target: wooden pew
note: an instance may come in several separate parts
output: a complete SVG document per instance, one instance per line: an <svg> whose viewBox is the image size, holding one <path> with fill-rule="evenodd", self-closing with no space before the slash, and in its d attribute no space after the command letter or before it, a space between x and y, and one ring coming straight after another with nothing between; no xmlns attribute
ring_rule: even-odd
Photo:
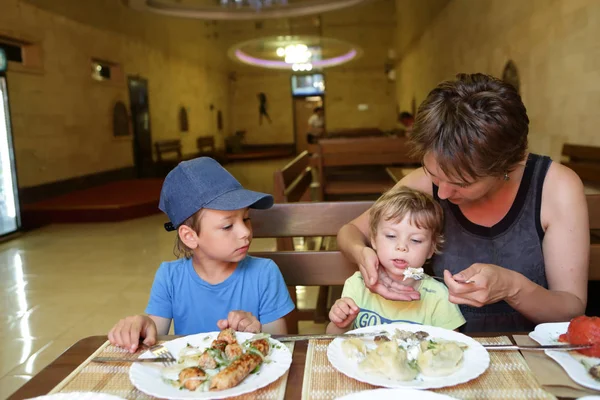
<svg viewBox="0 0 600 400"><path fill-rule="evenodd" d="M216 152L215 142L213 136L202 136L197 138L196 142L198 153L198 157L205 156L215 158Z"/></svg>
<svg viewBox="0 0 600 400"><path fill-rule="evenodd" d="M270 210L250 210L250 215L252 220L254 237L263 238L280 238L330 236L335 236L340 228L369 208L374 203L367 201L363 202L339 202L285 203L275 204ZM268 258L272 259L279 267L288 286L326 286L343 285L346 279L352 275L357 270L357 266L351 263L338 251L311 250L307 251L282 251L278 250L274 252L252 252L253 256ZM298 314L287 317L288 329L291 333L297 330ZM312 320L312 314L307 314L306 319Z"/></svg>
<svg viewBox="0 0 600 400"><path fill-rule="evenodd" d="M253 223L254 237L263 238L288 238L302 236L335 236L342 226L371 207L374 202L366 201L359 202L332 202L292 203L276 204L270 210L249 210ZM357 266L351 263L338 251L310 251L300 252L278 250L274 252L253 252L252 255L272 259L279 267L286 282L290 286L320 286L343 285L346 279L357 270ZM590 229L600 229L600 195L587 195ZM600 244L592 244L590 248L589 281L600 281ZM294 326L290 327L288 320L288 329L294 330ZM590 297L595 293L591 292Z"/></svg>
<svg viewBox="0 0 600 400"><path fill-rule="evenodd" d="M307 151L303 151L293 160L281 169L274 171L274 190L273 195L276 203L305 202L310 202L313 198L312 194L313 188L313 175L311 165L311 156ZM325 305L316 309L311 309L295 310L288 318L288 332L293 333L297 333L298 327L298 321L311 320L322 320L326 318L325 312L327 296L327 288L323 287L320 291L318 304L323 302L323 296L325 300ZM293 237L277 237L277 251L295 251ZM322 242L322 237L317 238L307 237L304 242L311 248L315 248L320 249ZM289 289L292 299L297 305L296 286L290 286ZM324 294L320 293L324 290Z"/></svg>
<svg viewBox="0 0 600 400"><path fill-rule="evenodd" d="M164 140L155 142L155 147L157 155L157 162L162 163L168 160L172 161L173 160L180 162L182 159L182 148L181 141L177 139L173 140ZM175 157L167 158L163 156L174 153Z"/></svg>
<svg viewBox="0 0 600 400"><path fill-rule="evenodd" d="M585 146L569 144L563 144L562 155L566 160L562 162L562 163L575 171L580 177L585 184L600 185L600 147Z"/></svg>
<svg viewBox="0 0 600 400"><path fill-rule="evenodd" d="M319 140L317 148L317 160L319 167L319 178L323 195L326 200L329 195L367 194L380 194L393 186L395 182L385 169L387 166L398 165L409 166L418 165L419 161L410 155L406 137L385 137L337 138ZM335 175L328 172L331 167L353 167L354 170L345 175L341 174ZM361 170L370 171L370 173L361 174Z"/></svg>

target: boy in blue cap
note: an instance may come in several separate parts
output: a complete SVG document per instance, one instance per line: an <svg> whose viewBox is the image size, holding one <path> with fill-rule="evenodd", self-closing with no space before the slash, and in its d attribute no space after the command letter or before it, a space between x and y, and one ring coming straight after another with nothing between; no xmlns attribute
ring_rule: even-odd
<svg viewBox="0 0 600 400"><path fill-rule="evenodd" d="M130 316L118 322L107 335L111 343L134 352L142 338L145 345L154 345L157 335L167 335L173 319L175 334L184 335L230 328L238 331L283 334L287 333L284 316L293 310L294 306L278 267L272 260L246 256L253 236L248 208L267 209L273 205L273 196L244 189L236 179L212 158L202 157L181 163L168 174L163 184L159 207L169 218L170 222L165 224L166 231L177 230L176 256L184 256L175 261L162 263L156 274L145 315Z"/></svg>

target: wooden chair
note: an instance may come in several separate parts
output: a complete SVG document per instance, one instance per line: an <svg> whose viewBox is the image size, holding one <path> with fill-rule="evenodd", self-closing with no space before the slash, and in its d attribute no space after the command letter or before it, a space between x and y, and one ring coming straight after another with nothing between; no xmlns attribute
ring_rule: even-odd
<svg viewBox="0 0 600 400"><path fill-rule="evenodd" d="M155 142L155 147L157 155L157 162L162 163L166 161L173 161L180 162L182 159L182 147L181 142L178 138L174 140L164 140ZM166 158L163 156L174 153L175 157Z"/></svg>
<svg viewBox="0 0 600 400"><path fill-rule="evenodd" d="M562 155L566 160L562 162L562 163L575 171L585 183L600 185L600 147L585 146L579 145L563 144Z"/></svg>
<svg viewBox="0 0 600 400"><path fill-rule="evenodd" d="M202 136L198 137L196 141L198 153L198 157L202 156L215 157L216 151L215 142L213 136Z"/></svg>
<svg viewBox="0 0 600 400"><path fill-rule="evenodd" d="M386 167L394 165L412 166L418 165L419 161L410 155L410 151L408 147L407 138L386 136L388 137L373 137L330 139L319 139L317 155L319 177L323 198L326 199L330 196L343 195L366 194L378 195L394 186L395 182L386 171ZM332 167L353 167L352 172L335 175L327 172ZM367 167L372 167L369 173L365 173Z"/></svg>
<svg viewBox="0 0 600 400"><path fill-rule="evenodd" d="M253 227L254 237L263 238L280 238L330 236L335 236L340 228L369 208L374 203L368 202L337 202L287 203L275 204L270 210L250 210ZM279 267L288 286L326 286L343 285L346 279L357 270L357 266L351 263L338 251L282 251L278 250L274 252L253 252L252 255L272 259ZM298 320L312 320L314 315L313 311L300 311L296 309L287 317L288 329L290 333L298 332Z"/></svg>

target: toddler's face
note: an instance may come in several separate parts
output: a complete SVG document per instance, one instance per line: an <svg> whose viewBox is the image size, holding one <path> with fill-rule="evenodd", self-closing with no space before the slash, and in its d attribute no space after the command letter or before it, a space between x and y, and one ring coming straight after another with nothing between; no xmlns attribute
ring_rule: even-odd
<svg viewBox="0 0 600 400"><path fill-rule="evenodd" d="M250 244L252 240L252 229L249 216L249 208L239 210L227 211L204 209L200 222L200 232L198 238L198 249L203 257L214 260L232 262L239 262L247 255Z"/></svg>
<svg viewBox="0 0 600 400"><path fill-rule="evenodd" d="M404 279L403 271L407 268L420 268L433 255L434 249L431 232L426 229L421 229L410 224L410 215L407 215L401 222L386 221L383 217L379 224L376 235L371 241L372 246L376 251L381 264L391 278L400 281Z"/></svg>

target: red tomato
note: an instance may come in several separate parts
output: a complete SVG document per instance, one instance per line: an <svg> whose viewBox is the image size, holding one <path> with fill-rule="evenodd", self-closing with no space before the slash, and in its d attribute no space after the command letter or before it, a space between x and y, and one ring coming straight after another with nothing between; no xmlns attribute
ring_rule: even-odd
<svg viewBox="0 0 600 400"><path fill-rule="evenodd" d="M559 341L577 345L584 344L593 344L592 348L577 351L582 354L593 357L600 357L600 318L594 317L581 316L572 319L569 325L567 333L560 335Z"/></svg>

